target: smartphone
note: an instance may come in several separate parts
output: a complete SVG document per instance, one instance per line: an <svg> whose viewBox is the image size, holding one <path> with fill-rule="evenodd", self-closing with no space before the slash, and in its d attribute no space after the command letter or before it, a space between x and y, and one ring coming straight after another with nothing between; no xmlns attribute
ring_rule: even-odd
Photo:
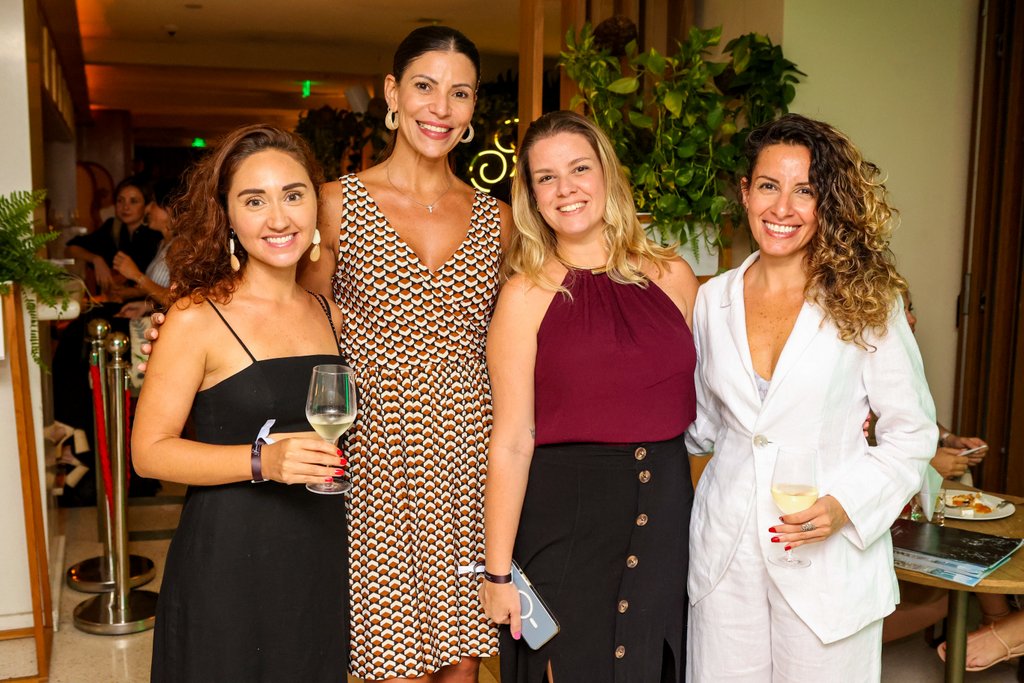
<svg viewBox="0 0 1024 683"><path fill-rule="evenodd" d="M560 628L555 617L536 591L517 563L513 561L511 570L513 583L516 587L520 595L522 628L522 637L531 649L536 650L545 644L559 632Z"/></svg>
<svg viewBox="0 0 1024 683"><path fill-rule="evenodd" d="M957 455L962 456L966 456L988 449L988 445L983 445L985 446L981 446L965 450L959 452Z"/></svg>

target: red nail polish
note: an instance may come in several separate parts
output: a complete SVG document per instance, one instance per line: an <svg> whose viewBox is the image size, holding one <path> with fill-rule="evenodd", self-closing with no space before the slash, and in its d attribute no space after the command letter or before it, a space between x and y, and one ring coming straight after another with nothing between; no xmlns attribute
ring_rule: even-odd
<svg viewBox="0 0 1024 683"><path fill-rule="evenodd" d="M780 515L779 521L785 523L785 521Z"/></svg>
<svg viewBox="0 0 1024 683"><path fill-rule="evenodd" d="M340 464L343 466L347 465L348 463L347 459L343 457L341 457L340 460Z"/></svg>
<svg viewBox="0 0 1024 683"><path fill-rule="evenodd" d="M768 529L770 533L777 533L776 528L773 526Z"/></svg>
<svg viewBox="0 0 1024 683"><path fill-rule="evenodd" d="M329 477L324 479L324 481L328 483L332 483L333 482L333 478L331 477Z"/></svg>
<svg viewBox="0 0 1024 683"><path fill-rule="evenodd" d="M771 540L772 543L776 543L780 542L780 541L779 537L772 537Z"/></svg>
<svg viewBox="0 0 1024 683"><path fill-rule="evenodd" d="M344 470L339 468L334 471L335 476L344 476L345 473Z"/></svg>
<svg viewBox="0 0 1024 683"><path fill-rule="evenodd" d="M788 545L783 549L786 551L790 551L792 548L792 546Z"/></svg>
<svg viewBox="0 0 1024 683"><path fill-rule="evenodd" d="M336 449L337 455L340 457L344 456L343 455L343 453L341 449L339 448L340 449Z"/></svg>

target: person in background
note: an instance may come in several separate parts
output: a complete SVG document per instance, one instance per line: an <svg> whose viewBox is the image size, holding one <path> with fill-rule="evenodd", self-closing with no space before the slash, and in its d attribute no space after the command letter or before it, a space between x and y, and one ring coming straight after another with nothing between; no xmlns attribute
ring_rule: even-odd
<svg viewBox="0 0 1024 683"><path fill-rule="evenodd" d="M883 626L883 643L890 642L922 630L937 623L946 617L948 608L948 594L946 590L906 582L901 580L899 584L900 601L894 612L885 618ZM938 445L930 463L943 479L957 479L967 484L971 484L969 467L979 464L988 453L987 444L978 437L963 437L952 433L938 421L939 438ZM993 593L976 593L982 613L982 625L989 625L1011 614L1007 595ZM909 288L904 294L904 310L910 330L916 333L916 317ZM983 449L961 456L962 451L978 448Z"/></svg>
<svg viewBox="0 0 1024 683"><path fill-rule="evenodd" d="M448 156L458 143L470 140L480 72L478 49L460 32L442 25L416 28L399 44L383 88L388 108L385 124L395 135L380 164L324 186L321 202L322 259L304 266L299 279L309 290L333 295L344 315L342 345L360 381L360 413L344 441L352 478L350 522L352 617L351 675L366 679L476 683L480 658L497 654L497 632L477 604L475 576L458 572L483 556L483 485L491 420L490 390L484 355L486 333L497 294L502 235L510 226L509 207L455 178Z"/></svg>
<svg viewBox="0 0 1024 683"><path fill-rule="evenodd" d="M113 268L135 285L130 292L122 290L125 299L135 299L124 304L118 313L119 317L137 318L147 314L156 309L163 310L171 303L170 275L166 260L166 256L172 240L170 208L170 196L168 192L162 191L155 194L154 200L146 207L146 224L152 229L160 232L163 238L156 254L144 272L138 266L129 254L119 250L113 259Z"/></svg>
<svg viewBox="0 0 1024 683"><path fill-rule="evenodd" d="M987 445L980 437L964 437L953 433L941 423L937 423L939 434L938 446L931 461L931 466L945 479L959 479L969 472L969 467L979 464L988 453ZM916 324L917 320L914 310L910 291L906 290L904 297L905 314L912 333L916 331ZM979 448L983 449L966 455L961 455L962 451Z"/></svg>
<svg viewBox="0 0 1024 683"><path fill-rule="evenodd" d="M752 131L746 141L747 174L741 179L741 197L758 249L739 268L712 279L699 290L693 318L697 352L697 418L686 436L692 452L715 452L697 487L690 530L688 681L753 680L877 681L880 677L882 618L893 610L897 597L889 527L911 495L918 490L939 434L920 356L899 300L907 285L896 271L889 247L891 213L877 167L866 160L845 135L826 124L791 113ZM781 512L772 495L774 466L797 449L811 452L815 502L801 511ZM870 409L878 415L875 446L869 446L863 436L863 417ZM779 564L784 550L792 550L807 566Z"/></svg>
<svg viewBox="0 0 1024 683"><path fill-rule="evenodd" d="M1008 612L1006 616L993 621L983 621L982 626L967 636L966 670L972 672L983 671L995 665L1024 655L1024 612ZM941 643L937 652L940 658L945 662L946 643Z"/></svg>
<svg viewBox="0 0 1024 683"><path fill-rule="evenodd" d="M309 430L304 407L313 366L343 363L337 336L338 309L322 295L311 294L296 283L297 262L314 256L319 170L306 143L292 133L257 124L231 131L191 172L177 212L177 237L168 254L173 289L181 298L171 306L149 363L136 417L132 443L134 464L141 475L190 485L163 574L154 635L152 681L212 681L344 681L347 662L348 601L345 497L317 495L303 486L343 475L341 451ZM180 436L190 415L195 427L195 441Z"/></svg>
<svg viewBox="0 0 1024 683"><path fill-rule="evenodd" d="M146 206L152 201L151 191L148 185L135 177L129 177L119 183L115 189L115 217L107 220L99 228L88 234L75 237L68 241L65 255L84 262L93 269L97 285L101 293L107 293L125 280L112 270L114 257L119 251L129 255L139 269L145 270L156 255L163 237L161 233L145 225Z"/></svg>
<svg viewBox="0 0 1024 683"><path fill-rule="evenodd" d="M488 338L488 363L494 395L494 429L490 446L485 515L486 557L480 598L490 619L510 627L502 630L502 680L512 683L646 681L683 681L685 667L687 528L693 493L683 435L695 414L693 379L695 355L689 324L698 283L690 267L671 250L651 242L638 221L629 186L608 137L590 121L571 111L546 114L530 125L520 146L513 187L515 231L507 257L508 282L503 286ZM514 556L560 623L560 633L536 652L523 642L519 594L509 579Z"/></svg>

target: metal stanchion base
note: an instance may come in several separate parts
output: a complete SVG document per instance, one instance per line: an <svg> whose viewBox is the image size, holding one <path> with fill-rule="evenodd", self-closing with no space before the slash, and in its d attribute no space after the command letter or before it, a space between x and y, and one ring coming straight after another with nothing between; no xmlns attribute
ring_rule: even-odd
<svg viewBox="0 0 1024 683"><path fill-rule="evenodd" d="M122 611L114 608L114 593L101 593L80 603L74 610L74 623L77 628L88 633L100 635L123 635L145 631L154 627L158 593L144 590L133 590L128 593L127 609Z"/></svg>
<svg viewBox="0 0 1024 683"><path fill-rule="evenodd" d="M82 561L72 566L67 570L66 577L67 585L75 590L87 593L100 593L114 591L113 577L109 575L108 566L108 559L104 557L94 557ZM133 588L146 584L155 577L155 566L153 561L147 557L131 554L129 558L129 587Z"/></svg>

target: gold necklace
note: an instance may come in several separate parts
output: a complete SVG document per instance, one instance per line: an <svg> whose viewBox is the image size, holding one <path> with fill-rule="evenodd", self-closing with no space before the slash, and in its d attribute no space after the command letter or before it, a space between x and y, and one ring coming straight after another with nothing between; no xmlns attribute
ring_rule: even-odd
<svg viewBox="0 0 1024 683"><path fill-rule="evenodd" d="M594 274L599 274L607 271L607 266L603 265L590 267L585 267L576 265L565 260L556 251L554 254L555 259L564 267L568 270L573 270L588 271Z"/></svg>
<svg viewBox="0 0 1024 683"><path fill-rule="evenodd" d="M432 214L434 208L437 204L448 192L451 188L453 184L451 177L448 178L448 184L444 191L432 202L428 204L419 201L407 193L398 188L393 182L390 176L390 164L386 164L385 169L386 177L390 185L400 194L405 197L410 201L426 209Z"/></svg>

